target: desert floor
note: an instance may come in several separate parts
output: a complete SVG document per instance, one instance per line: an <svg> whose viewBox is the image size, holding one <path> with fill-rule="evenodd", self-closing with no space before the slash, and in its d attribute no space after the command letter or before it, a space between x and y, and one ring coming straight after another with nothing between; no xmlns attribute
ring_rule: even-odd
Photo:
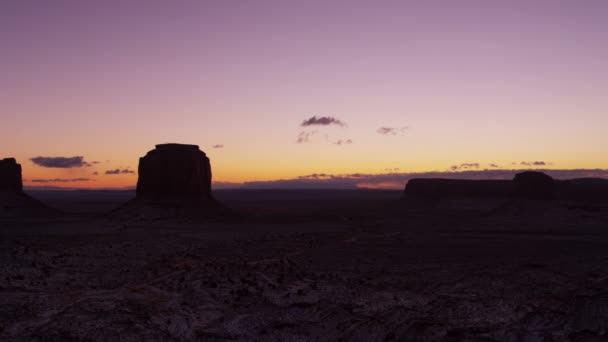
<svg viewBox="0 0 608 342"><path fill-rule="evenodd" d="M245 217L196 223L185 219L141 220L118 219L107 212L134 196L133 192L89 191L61 192L45 191L31 192L32 196L68 213L52 219L0 219L0 341L485 341L608 341L608 207L561 203L449 200L426 205L402 200L400 191L262 191L228 190L215 192L218 199Z"/></svg>

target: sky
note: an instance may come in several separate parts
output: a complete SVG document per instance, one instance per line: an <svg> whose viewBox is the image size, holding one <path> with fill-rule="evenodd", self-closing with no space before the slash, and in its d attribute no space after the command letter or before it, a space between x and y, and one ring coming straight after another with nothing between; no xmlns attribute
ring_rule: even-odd
<svg viewBox="0 0 608 342"><path fill-rule="evenodd" d="M607 169L608 123L608 0L550 0L306 1L168 1L7 0L0 3L0 158L14 157L22 164L24 184L92 188L122 188L136 185L138 159L157 144L169 142L196 144L211 158L214 180L220 184L296 179L313 175L381 174L526 169Z"/></svg>

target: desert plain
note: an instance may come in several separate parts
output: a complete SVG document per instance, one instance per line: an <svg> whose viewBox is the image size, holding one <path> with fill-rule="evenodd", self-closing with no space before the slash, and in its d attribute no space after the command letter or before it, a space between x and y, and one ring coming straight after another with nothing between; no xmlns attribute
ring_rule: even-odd
<svg viewBox="0 0 608 342"><path fill-rule="evenodd" d="M119 208L136 195L134 191L28 191L29 195L59 212L48 217L4 217L0 222L0 341L511 341L608 341L608 205L552 201L451 198L425 203L404 199L402 190L216 190L213 197L238 215L203 220L174 217L124 216Z"/></svg>

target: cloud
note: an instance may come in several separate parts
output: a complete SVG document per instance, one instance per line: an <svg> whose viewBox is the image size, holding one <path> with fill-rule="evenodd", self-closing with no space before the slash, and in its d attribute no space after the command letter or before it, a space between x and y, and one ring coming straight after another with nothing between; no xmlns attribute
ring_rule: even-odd
<svg viewBox="0 0 608 342"><path fill-rule="evenodd" d="M499 168L500 166L496 164L492 163L488 165L492 168Z"/></svg>
<svg viewBox="0 0 608 342"><path fill-rule="evenodd" d="M322 173L316 173L307 175L301 176L299 176L298 179L321 179L332 178L333 176L333 175Z"/></svg>
<svg viewBox="0 0 608 342"><path fill-rule="evenodd" d="M304 131L300 132L296 141L298 144L305 143L309 142L311 137L313 136L317 133L319 132L315 130L316 131Z"/></svg>
<svg viewBox="0 0 608 342"><path fill-rule="evenodd" d="M211 146L213 147L211 148L217 148L215 149L224 148L224 145L222 144L216 144Z"/></svg>
<svg viewBox="0 0 608 342"><path fill-rule="evenodd" d="M352 140L350 139L348 139L344 140L340 139L333 144L335 144L341 146L339 145L352 144Z"/></svg>
<svg viewBox="0 0 608 342"><path fill-rule="evenodd" d="M477 169L481 166L480 165L479 163L463 163L459 165L453 165L449 168L453 171L463 170L470 169Z"/></svg>
<svg viewBox="0 0 608 342"><path fill-rule="evenodd" d="M98 175L99 174L96 170L93 174L94 175Z"/></svg>
<svg viewBox="0 0 608 342"><path fill-rule="evenodd" d="M44 157L40 156L29 159L35 164L42 167L53 168L71 168L88 167L92 165L84 160L84 156L64 157Z"/></svg>
<svg viewBox="0 0 608 342"><path fill-rule="evenodd" d="M543 161L533 161L529 162L525 161L523 161L519 163L521 164L519 165L530 166L545 166L549 163L547 163Z"/></svg>
<svg viewBox="0 0 608 342"><path fill-rule="evenodd" d="M437 178L460 179L492 179L496 180L507 179L513 179L514 175L525 170L469 170L457 172L446 171L442 172L438 171L417 173L396 173L370 174L355 173L349 174L337 174L317 173L296 177L298 178L267 181L258 181L242 183L241 188L246 189L359 189L363 188L370 189L397 189L402 190L409 180L415 178ZM568 179L588 177L593 178L608 178L608 169L589 169L555 170L541 169L541 171L557 179Z"/></svg>
<svg viewBox="0 0 608 342"><path fill-rule="evenodd" d="M105 174L108 175L127 174L135 174L135 171L134 171L127 169L116 169L112 170L109 170L105 171Z"/></svg>
<svg viewBox="0 0 608 342"><path fill-rule="evenodd" d="M401 127L381 127L376 130L377 133L384 135L398 135L405 134L409 127L405 126Z"/></svg>
<svg viewBox="0 0 608 342"><path fill-rule="evenodd" d="M38 183L43 183L68 182L77 182L94 181L93 179L83 178L76 178L68 179L57 178L53 179L32 179L31 182Z"/></svg>
<svg viewBox="0 0 608 342"><path fill-rule="evenodd" d="M346 123L340 120L330 116L324 116L316 117L318 116L313 116L308 119L304 120L300 125L301 127L314 126L320 126L337 125L342 127L346 127Z"/></svg>

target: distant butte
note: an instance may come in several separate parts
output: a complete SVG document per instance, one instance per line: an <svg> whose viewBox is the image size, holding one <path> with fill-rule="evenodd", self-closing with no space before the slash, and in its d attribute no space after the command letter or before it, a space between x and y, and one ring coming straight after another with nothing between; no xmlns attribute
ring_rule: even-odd
<svg viewBox="0 0 608 342"><path fill-rule="evenodd" d="M526 171L516 174L513 180L513 190L516 197L531 199L546 200L555 199L556 184L552 177L541 172L533 171Z"/></svg>
<svg viewBox="0 0 608 342"><path fill-rule="evenodd" d="M536 171L525 171L516 174L513 180L476 180L454 179L410 179L406 185L404 192L405 198L415 198L427 200L436 200L453 197L478 198L491 198L537 200L543 200L608 201L608 180L587 178L566 180L555 180L550 176L544 173Z"/></svg>
<svg viewBox="0 0 608 342"><path fill-rule="evenodd" d="M170 143L172 144L157 144L155 149L148 152L145 156L140 158L138 170L139 177L137 185L137 196L164 196L168 195L187 196L198 196L211 198L211 170L209 158L197 145L191 145Z"/></svg>
<svg viewBox="0 0 608 342"><path fill-rule="evenodd" d="M5 190L17 192L21 192L23 190L21 173L22 175L21 165L16 162L16 159L12 158L6 158L0 160L0 190Z"/></svg>
<svg viewBox="0 0 608 342"><path fill-rule="evenodd" d="M231 216L232 212L216 201L211 192L212 173L209 159L203 151L196 145L170 143L156 145L155 148L139 159L138 173L139 177L136 190L136 197L117 210L117 214L123 213L132 218L143 219L206 219Z"/></svg>
<svg viewBox="0 0 608 342"><path fill-rule="evenodd" d="M46 206L37 200L29 196L23 192L22 175L21 165L13 158L0 159L0 217L4 218L9 217L43 217L57 215L59 212Z"/></svg>

